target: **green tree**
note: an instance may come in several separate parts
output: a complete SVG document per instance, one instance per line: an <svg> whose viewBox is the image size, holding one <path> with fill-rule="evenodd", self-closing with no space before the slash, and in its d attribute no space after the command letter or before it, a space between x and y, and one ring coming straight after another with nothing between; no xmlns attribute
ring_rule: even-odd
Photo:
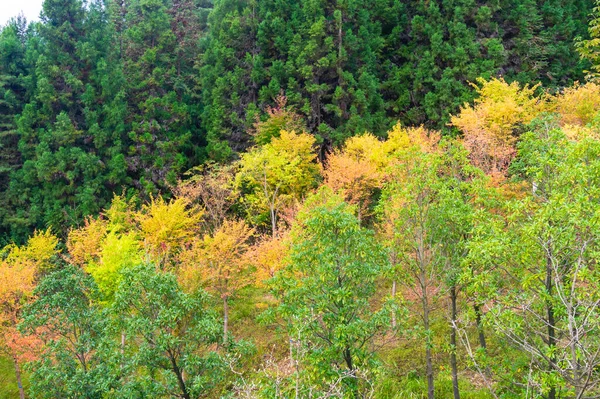
<svg viewBox="0 0 600 399"><path fill-rule="evenodd" d="M120 117L115 108L118 103L118 88L120 79L110 53L110 35L106 25L105 10L100 2L95 1L85 8L80 0L57 1L46 0L43 5L41 24L37 25L39 40L36 51L35 69L29 79L34 79L31 98L18 118L19 145L23 166L11 176L10 198L16 213L13 217L13 230L43 227L49 224L65 231L68 226L78 222L85 216L99 211L108 201L113 191L125 182L125 167L123 162Z"/></svg>
<svg viewBox="0 0 600 399"><path fill-rule="evenodd" d="M343 202L315 206L300 217L295 239L291 249L289 265L277 273L272 286L280 301L277 311L288 323L288 334L297 344L296 357L305 352L304 366L308 383L303 389L315 384L318 389L326 389L329 384L342 381L343 397L358 397L365 388L360 379L367 375L375 355L370 347L375 336L382 331L389 322L387 308L373 311L376 277L388 266L384 252L375 240L372 232L361 227L351 208Z"/></svg>
<svg viewBox="0 0 600 399"><path fill-rule="evenodd" d="M127 166L133 178L133 185L144 194L156 194L158 190L176 182L177 175L187 168L195 165L200 159L196 146L203 140L197 136L198 124L193 111L194 58L198 51L199 36L202 32L202 10L195 9L195 2L190 0L135 0L127 3L123 34L123 70L127 79L126 88L127 113L125 118L127 125Z"/></svg>
<svg viewBox="0 0 600 399"><path fill-rule="evenodd" d="M16 120L17 115L21 113L29 97L30 93L27 82L27 77L30 73L30 65L26 56L26 45L30 36L27 30L26 21L20 17L10 21L0 32L0 178L0 234L4 235L9 234L11 219L14 215L14 209L10 208L7 192L9 188L11 173L23 165L18 146L19 135L17 131Z"/></svg>
<svg viewBox="0 0 600 399"><path fill-rule="evenodd" d="M117 391L117 397L127 398L136 397L151 397L158 398L179 397L187 399L205 396L223 377L224 360L215 350L215 344L219 342L221 335L220 325L215 314L207 309L207 298L205 293L201 290L192 295L184 293L179 286L174 275L157 271L153 265L145 264L125 270L111 310L116 318L116 327L118 331L124 331L129 338L129 343L125 348L121 359L124 377Z"/></svg>
<svg viewBox="0 0 600 399"><path fill-rule="evenodd" d="M115 366L106 355L117 351L116 345L105 335L108 320L97 305L98 291L92 278L79 269L71 265L45 276L34 291L35 301L25 307L20 328L23 333L37 336L45 344L39 359L28 364L27 369L30 373L30 396L38 398L76 397L81 398L103 398L116 381Z"/></svg>
<svg viewBox="0 0 600 399"><path fill-rule="evenodd" d="M598 360L594 354L598 352L598 306L600 302L596 290L589 288L598 285L598 277L595 267L597 260L598 187L597 176L597 155L600 148L597 140L586 138L580 141L570 141L562 131L555 129L550 121L544 120L536 126L535 131L525 135L519 146L518 162L514 167L533 190L522 197L511 201L505 227L480 243L474 242L474 251L499 264L510 281L498 290L487 291L487 300L494 304L488 312L488 323L509 342L528 354L531 373L523 377L528 387L549 398L556 398L567 395L582 399L596 393L600 378L597 372Z"/></svg>
<svg viewBox="0 0 600 399"><path fill-rule="evenodd" d="M447 265L441 253L440 239L439 235L441 226L445 223L441 205L441 194L446 188L440 174L443 158L439 152L427 152L414 145L397 153L397 163L393 166L390 174L394 177L384 186L381 203L381 213L384 223L391 225L388 229L392 247L397 259L396 280L401 281L414 295L420 307L422 323L421 333L425 348L426 375L428 388L427 393L429 399L433 399L434 394L433 338L432 323L433 319L432 308L441 295L440 285L445 274Z"/></svg>

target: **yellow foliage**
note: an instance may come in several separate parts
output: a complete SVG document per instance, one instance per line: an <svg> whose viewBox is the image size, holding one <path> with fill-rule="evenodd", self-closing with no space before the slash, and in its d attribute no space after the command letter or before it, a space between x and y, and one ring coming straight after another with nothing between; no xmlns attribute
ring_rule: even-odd
<svg viewBox="0 0 600 399"><path fill-rule="evenodd" d="M211 235L205 235L202 240L195 242L190 249L186 250L180 255L181 265L179 272L180 282L185 288L192 291L203 285L210 289L217 291L223 298L227 298L237 290L250 282L249 277L246 272L250 262L248 255L249 239L254 233L254 229L250 228L244 221L230 220L225 220L221 227Z"/></svg>
<svg viewBox="0 0 600 399"><path fill-rule="evenodd" d="M30 237L26 245L19 247L13 244L6 247L5 250L8 254L5 260L10 264L27 263L31 262L35 267L37 272L43 271L51 267L51 259L57 252L58 238L47 229L46 231L36 231L32 237Z"/></svg>
<svg viewBox="0 0 600 399"><path fill-rule="evenodd" d="M133 202L132 198L129 202L121 196L115 195L111 203L111 205L103 214L108 221L108 231L114 232L129 231L133 229L135 225L135 216Z"/></svg>
<svg viewBox="0 0 600 399"><path fill-rule="evenodd" d="M358 161L366 161L380 168L385 166L385 161L384 143L370 133L366 133L361 135L348 138L345 142L343 150L346 155Z"/></svg>
<svg viewBox="0 0 600 399"><path fill-rule="evenodd" d="M96 259L100 254L103 239L107 232L107 221L100 219L95 219L91 217L85 220L85 225L80 228L70 230L68 235L67 244L68 253L70 254L72 263L81 267L89 262Z"/></svg>
<svg viewBox="0 0 600 399"><path fill-rule="evenodd" d="M584 139L589 138L596 140L600 140L600 132L596 129L585 126L577 125L566 125L561 128L568 139L574 141L580 141Z"/></svg>
<svg viewBox="0 0 600 399"><path fill-rule="evenodd" d="M425 152L433 153L437 151L437 145L441 138L441 134L438 132L428 130L421 126L419 127L404 127L398 122L388 133L388 139L383 145L384 152L388 157L392 157L399 152L414 146Z"/></svg>
<svg viewBox="0 0 600 399"><path fill-rule="evenodd" d="M560 114L562 125L576 125L583 126L591 122L600 109L600 86L596 83L591 82L584 85L577 84L572 87L564 89L561 93L554 98L554 103L556 110Z"/></svg>
<svg viewBox="0 0 600 399"><path fill-rule="evenodd" d="M534 95L539 85L521 87L517 82L509 84L502 79L494 78L488 81L484 79L478 79L479 85L474 85L479 96L472 107L466 103L461 109L459 115L451 117L451 123L463 132L465 147L469 150L471 158L475 165L490 173L502 172L506 170L515 152L514 146L517 139L516 132L517 128L532 121L538 115L548 107L544 100Z"/></svg>
<svg viewBox="0 0 600 399"><path fill-rule="evenodd" d="M150 203L143 206L141 211L136 214L136 218L139 225L141 237L149 253L159 262L165 262L169 255L188 244L197 233L199 229L199 224L201 220L203 211L197 206L188 207L187 202L181 198L167 202L160 197L157 199L152 199Z"/></svg>
<svg viewBox="0 0 600 399"><path fill-rule="evenodd" d="M56 249L59 240L48 230L42 232L36 231L28 241L26 245L20 247L14 244L7 245L2 251L5 257L0 263L0 324L8 321L14 325L17 321L17 315L21 306L21 299L31 294L35 286L36 278L39 272L49 267L51 258L58 253Z"/></svg>
<svg viewBox="0 0 600 399"><path fill-rule="evenodd" d="M289 234L283 234L275 238L270 237L264 237L253 249L251 254L252 262L256 268L255 275L255 281L258 286L264 286L265 282L274 276L276 272L284 267L289 251Z"/></svg>
<svg viewBox="0 0 600 399"><path fill-rule="evenodd" d="M111 299L115 292L121 279L121 271L125 268L134 266L142 261L142 259L139 242L134 232L119 234L110 231L102 241L95 260L86 263L85 270L93 276L98 286L107 299Z"/></svg>
<svg viewBox="0 0 600 399"><path fill-rule="evenodd" d="M285 207L301 199L310 189L316 185L320 172L320 166L315 162L316 156L314 149L315 138L305 133L298 133L282 130L279 137L275 137L266 145L254 148L242 155L240 162L240 169L236 177L237 187L246 192L242 199L250 214L255 216L269 212L271 221L273 234L275 235L279 212Z"/></svg>

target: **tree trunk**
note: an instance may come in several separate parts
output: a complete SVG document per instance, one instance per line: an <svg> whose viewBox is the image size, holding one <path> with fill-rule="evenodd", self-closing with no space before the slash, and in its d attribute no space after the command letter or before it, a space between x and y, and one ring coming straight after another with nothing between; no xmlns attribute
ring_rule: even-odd
<svg viewBox="0 0 600 399"><path fill-rule="evenodd" d="M555 319L553 307L552 303L550 301L546 301L547 319L547 343L548 347L552 347L556 346ZM548 297L552 296L553 281L552 264L551 256L547 255L545 287L547 291ZM548 368L551 373L554 369L555 355L551 355L549 361ZM556 399L556 391L555 387L551 387L548 393L548 399Z"/></svg>
<svg viewBox="0 0 600 399"><path fill-rule="evenodd" d="M16 356L13 356L13 358L15 369L16 378L19 391L19 395L20 399L25 399L25 394L22 382L21 372L18 360Z"/></svg>
<svg viewBox="0 0 600 399"><path fill-rule="evenodd" d="M272 238L275 239L276 237L276 222L277 224L276 217L275 207L270 207L270 211L272 228Z"/></svg>
<svg viewBox="0 0 600 399"><path fill-rule="evenodd" d="M434 380L432 359L431 342L430 332L429 313L430 311L428 303L427 290L426 278L424 273L422 270L421 274L423 317L424 327L426 334L426 373L428 389L428 399L434 399Z"/></svg>
<svg viewBox="0 0 600 399"><path fill-rule="evenodd" d="M349 347L346 347L343 352L343 356L347 366L352 376L351 378L350 388L352 391L353 397L357 399L359 398L358 386L357 382L358 382L357 376L354 374L355 370L352 357L351 351Z"/></svg>
<svg viewBox="0 0 600 399"><path fill-rule="evenodd" d="M473 306L476 318L476 324L478 332L479 343L481 348L485 350L487 349L487 347L482 321L481 305L479 303L475 303Z"/></svg>
<svg viewBox="0 0 600 399"><path fill-rule="evenodd" d="M460 399L457 370L457 359L456 355L457 345L456 341L457 331L456 323L457 321L457 295L456 286L452 285L450 289L451 305L451 332L450 337L451 351L451 355L450 357L451 367L454 399Z"/></svg>
<svg viewBox="0 0 600 399"><path fill-rule="evenodd" d="M228 297L224 295L223 300L224 315L223 332L223 344L225 345L227 344L228 336L228 322L229 318L228 301Z"/></svg>
<svg viewBox="0 0 600 399"><path fill-rule="evenodd" d="M171 356L170 355L170 360L172 365L172 369L176 376L178 383L179 386L182 393L182 397L185 399L191 399L190 395L184 381L182 373L177 364L176 359Z"/></svg>

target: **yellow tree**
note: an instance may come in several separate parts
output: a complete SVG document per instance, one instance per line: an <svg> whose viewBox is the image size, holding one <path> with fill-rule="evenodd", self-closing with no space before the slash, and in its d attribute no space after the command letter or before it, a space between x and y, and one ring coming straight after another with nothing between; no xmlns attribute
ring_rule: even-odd
<svg viewBox="0 0 600 399"><path fill-rule="evenodd" d="M576 84L572 87L566 88L554 98L552 102L556 111L560 116L561 125L566 126L584 126L593 121L600 108L600 85L594 82L590 82L584 85Z"/></svg>
<svg viewBox="0 0 600 399"><path fill-rule="evenodd" d="M227 342L229 318L229 300L238 290L251 282L251 277L249 273L250 260L248 256L249 240L254 233L254 229L250 228L244 221L232 220L225 220L219 229L212 234L205 235L202 240L198 240L180 256L181 264L179 272L180 281L187 290L196 290L200 285L218 293L222 301L224 318L223 325L223 342Z"/></svg>
<svg viewBox="0 0 600 399"><path fill-rule="evenodd" d="M88 217L85 221L82 227L70 230L67 239L67 248L71 263L80 267L83 267L90 262L97 260L100 254L102 247L102 242L108 231L108 224L105 219Z"/></svg>
<svg viewBox="0 0 600 399"><path fill-rule="evenodd" d="M373 159L377 155L382 154L382 143L374 136L369 133L348 139L341 151L334 151L327 159L324 172L325 184L333 190L340 193L349 204L356 205L359 222L368 215L371 201L376 190L380 188L383 175L378 167L381 158Z"/></svg>
<svg viewBox="0 0 600 399"><path fill-rule="evenodd" d="M469 151L472 162L487 173L503 175L515 154L515 144L517 140L518 129L532 120L544 110L546 106L545 101L534 94L539 85L530 86L526 85L522 87L516 82L509 84L502 79L494 78L490 80L478 79L479 85L474 85L479 96L473 106L466 104L462 107L459 114L451 118L451 123L463 132L465 146Z"/></svg>
<svg viewBox="0 0 600 399"><path fill-rule="evenodd" d="M144 205L140 212L136 213L135 217L138 224L139 234L146 250L153 260L163 267L169 266L179 252L193 241L199 231L203 210L198 206L190 206L184 198L167 201L160 197L152 200L148 204Z"/></svg>
<svg viewBox="0 0 600 399"><path fill-rule="evenodd" d="M57 254L56 246L59 240L48 230L44 232L36 232L29 240L27 245L20 247L13 244L9 245L2 250L2 258L0 265L0 350L12 358L21 399L25 397L21 378L20 359L28 355L27 348L33 343L30 338L21 336L16 328L21 318L21 310L33 291L39 273L49 269L52 257Z"/></svg>
<svg viewBox="0 0 600 399"><path fill-rule="evenodd" d="M202 221L203 229L212 232L216 230L223 222L229 210L239 197L239 193L235 186L235 165L221 165L212 163L192 169L189 173L191 176L187 179L180 182L174 189L175 195L188 201L192 204L198 204L204 209L204 215Z"/></svg>
<svg viewBox="0 0 600 399"><path fill-rule="evenodd" d="M260 218L268 214L271 224L272 236L276 237L278 217L282 208L302 198L309 190L315 186L320 175L320 166L315 162L316 155L313 149L315 142L314 137L304 133L299 134L282 130L279 137L275 137L267 144L254 148L242 155L240 162L240 169L236 177L236 183L244 195L242 200L246 205L250 216L259 215L256 221L260 223Z"/></svg>

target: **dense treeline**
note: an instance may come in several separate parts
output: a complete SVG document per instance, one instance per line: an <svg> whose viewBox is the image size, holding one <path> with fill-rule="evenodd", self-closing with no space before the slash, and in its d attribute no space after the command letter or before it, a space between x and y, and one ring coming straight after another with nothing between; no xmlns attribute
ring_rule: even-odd
<svg viewBox="0 0 600 399"><path fill-rule="evenodd" d="M586 65L575 53L574 37L587 35L587 19L592 6L591 0L545 1L504 0L484 3L467 0L447 1L358 1L134 0L46 1L40 23L29 24L18 18L8 23L0 35L0 148L1 232L4 239L21 241L36 228L52 227L63 235L69 226L79 225L87 215L96 214L110 202L113 191L146 199L160 192L167 195L183 172L208 160L227 161L252 144L256 121L265 121L283 98L302 119L303 129L316 137L322 155L346 138L367 131L381 136L399 120L406 124L448 129L449 115L475 96L469 82L498 75L523 83L542 82L548 89L559 88L581 79Z"/></svg>

